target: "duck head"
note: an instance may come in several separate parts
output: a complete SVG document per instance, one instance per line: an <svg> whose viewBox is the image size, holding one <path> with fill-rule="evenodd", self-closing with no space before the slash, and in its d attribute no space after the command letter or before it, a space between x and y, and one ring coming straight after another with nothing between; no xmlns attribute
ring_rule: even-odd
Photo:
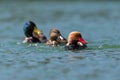
<svg viewBox="0 0 120 80"><path fill-rule="evenodd" d="M58 29L54 28L52 29L51 29L49 34L51 37L51 34L56 34L57 38L58 41L62 43L66 43L67 42L65 38L63 37Z"/></svg>
<svg viewBox="0 0 120 80"><path fill-rule="evenodd" d="M52 35L50 34L55 33L59 36L61 36L61 34L59 30L55 28L53 28L52 30L51 28L49 35Z"/></svg>
<svg viewBox="0 0 120 80"><path fill-rule="evenodd" d="M33 34L34 28L37 28L34 22L30 21L29 21L25 23L23 29L24 33L26 37L32 37L33 36L32 32Z"/></svg>
<svg viewBox="0 0 120 80"><path fill-rule="evenodd" d="M39 39L40 41L43 41L43 42L46 41L46 37L43 35L43 32L41 31L37 28L36 24L33 22L32 21L29 21L24 24L23 30L26 37L33 37ZM44 40L44 41L43 40Z"/></svg>
<svg viewBox="0 0 120 80"><path fill-rule="evenodd" d="M77 31L75 31L71 32L68 36L68 42L69 44L73 44L77 42L81 42L83 44L87 44L86 40L83 39L81 33Z"/></svg>
<svg viewBox="0 0 120 80"><path fill-rule="evenodd" d="M35 23L31 21L29 21L25 23L23 29L24 33L26 37L33 37L35 35L39 36L43 34L42 31L41 31L37 28Z"/></svg>

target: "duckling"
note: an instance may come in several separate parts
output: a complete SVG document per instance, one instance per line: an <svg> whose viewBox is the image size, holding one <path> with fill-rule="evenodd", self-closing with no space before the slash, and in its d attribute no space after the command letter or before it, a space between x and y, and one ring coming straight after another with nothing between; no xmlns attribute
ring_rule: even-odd
<svg viewBox="0 0 120 80"><path fill-rule="evenodd" d="M76 31L71 32L68 36L68 42L65 47L66 50L74 50L85 49L87 46L87 41L84 39L83 38L80 32Z"/></svg>
<svg viewBox="0 0 120 80"><path fill-rule="evenodd" d="M45 43L47 40L46 36L44 35L42 31L37 28L36 24L32 21L29 21L25 23L23 29L25 35L25 39L24 39L23 43L37 43L35 42L41 43L41 42Z"/></svg>

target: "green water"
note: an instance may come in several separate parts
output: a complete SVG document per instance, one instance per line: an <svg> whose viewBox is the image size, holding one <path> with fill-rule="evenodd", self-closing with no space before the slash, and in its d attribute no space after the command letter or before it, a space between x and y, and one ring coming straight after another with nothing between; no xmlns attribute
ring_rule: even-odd
<svg viewBox="0 0 120 80"><path fill-rule="evenodd" d="M3 80L120 80L119 72L120 68L120 31L120 2L47 2L31 1L33 2L25 1L11 2L6 1L2 1L0 4L0 79ZM60 30L63 36L67 38L69 32L76 30L81 32L83 36L88 42L88 48L84 50L76 51L70 52L72 51L65 51L63 46L59 46L54 48L47 46L44 44L23 44L22 41L24 38L23 30L22 30L24 23L29 20L31 20L35 22L39 29L41 29L47 37L50 29L55 27Z"/></svg>

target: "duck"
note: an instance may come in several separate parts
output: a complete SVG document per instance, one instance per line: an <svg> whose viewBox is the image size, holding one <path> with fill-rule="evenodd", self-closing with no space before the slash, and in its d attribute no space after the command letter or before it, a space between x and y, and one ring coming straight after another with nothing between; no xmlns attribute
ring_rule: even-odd
<svg viewBox="0 0 120 80"><path fill-rule="evenodd" d="M66 44L67 42L67 40L62 36L60 31L58 29L54 28L52 28L51 30L50 28L49 37L50 37L47 42L46 44L49 45L53 46L57 46L61 44Z"/></svg>
<svg viewBox="0 0 120 80"><path fill-rule="evenodd" d="M78 50L85 49L87 46L87 41L84 39L79 31L73 31L69 33L68 38L67 44L65 46L65 50Z"/></svg>
<svg viewBox="0 0 120 80"><path fill-rule="evenodd" d="M42 31L37 28L36 24L32 21L29 21L25 23L23 27L23 29L25 36L25 40L24 38L23 43L45 43L47 40L46 36L44 35Z"/></svg>

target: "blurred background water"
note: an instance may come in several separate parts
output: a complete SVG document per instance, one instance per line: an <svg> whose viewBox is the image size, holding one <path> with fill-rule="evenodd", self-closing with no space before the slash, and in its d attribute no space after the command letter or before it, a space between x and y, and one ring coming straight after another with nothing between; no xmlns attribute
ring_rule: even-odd
<svg viewBox="0 0 120 80"><path fill-rule="evenodd" d="M87 1L84 2L80 1L51 1L53 2L47 1L37 1L39 0L31 1L6 1L2 0L4 1L0 1L0 55L0 79L3 80L120 80L119 72L120 68L120 31L120 2L114 2L107 1L103 2L91 1L93 2ZM35 22L38 28L42 30L47 37L51 28L57 28L61 31L62 35L66 38L71 31L80 31L85 39L88 41L88 48L84 50L71 52L72 51L65 51L64 46L60 46L55 48L52 48L43 44L23 44L22 41L24 39L23 28L24 22L31 20Z"/></svg>

